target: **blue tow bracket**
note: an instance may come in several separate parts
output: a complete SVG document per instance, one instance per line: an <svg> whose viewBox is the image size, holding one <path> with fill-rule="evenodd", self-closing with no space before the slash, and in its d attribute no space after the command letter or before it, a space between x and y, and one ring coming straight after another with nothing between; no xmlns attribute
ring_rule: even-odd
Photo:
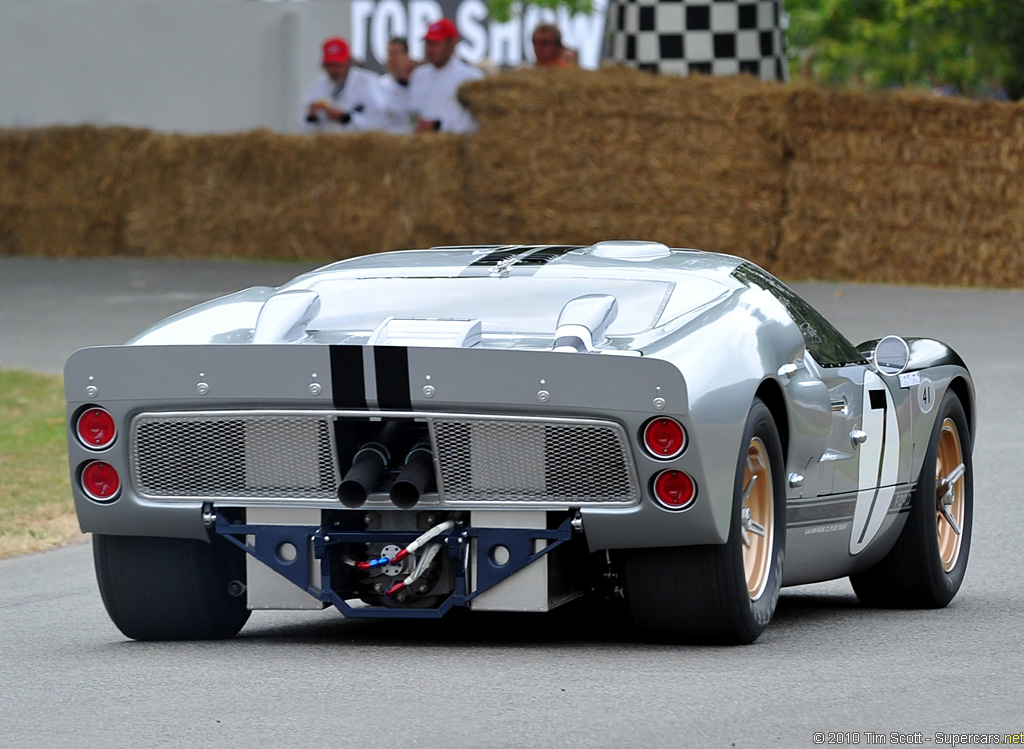
<svg viewBox="0 0 1024 749"><path fill-rule="evenodd" d="M214 531L265 564L314 597L335 606L348 618L439 618L455 606L462 606L558 547L572 536L571 519L566 519L557 529L477 528L458 525L436 539L445 544L455 575L455 590L436 608L419 609L375 606L352 606L333 591L331 584L331 567L329 563L321 565L321 587L317 589L310 586L306 551L312 543L315 558L329 561L332 547L355 543L397 544L404 547L422 535L422 531L341 531L326 524L319 526L289 526L231 523L218 514ZM466 544L474 537L477 541L476 589L467 594L465 554ZM509 557L499 564L493 551L503 546ZM284 544L290 544L296 551L295 555L281 553ZM537 539L549 542L539 551L533 551ZM250 544L245 539L250 536L255 540Z"/></svg>

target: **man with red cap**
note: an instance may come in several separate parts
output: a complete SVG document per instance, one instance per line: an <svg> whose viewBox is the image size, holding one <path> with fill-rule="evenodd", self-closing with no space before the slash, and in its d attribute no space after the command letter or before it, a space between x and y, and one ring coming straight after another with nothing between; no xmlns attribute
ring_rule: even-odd
<svg viewBox="0 0 1024 749"><path fill-rule="evenodd" d="M344 39L335 37L324 41L322 63L324 71L311 85L307 91L303 102L302 129L306 132L348 132L378 129L383 127L381 94L377 76L369 71L354 66L348 45Z"/></svg>
<svg viewBox="0 0 1024 749"><path fill-rule="evenodd" d="M459 34L455 24L447 18L442 18L429 26L425 36L425 54L428 64L419 65L412 73L409 82L409 94L411 111L417 133L437 131L459 133L471 133L476 131L479 125L467 109L458 101L457 94L459 87L465 82L484 78L484 72L457 57L454 53Z"/></svg>

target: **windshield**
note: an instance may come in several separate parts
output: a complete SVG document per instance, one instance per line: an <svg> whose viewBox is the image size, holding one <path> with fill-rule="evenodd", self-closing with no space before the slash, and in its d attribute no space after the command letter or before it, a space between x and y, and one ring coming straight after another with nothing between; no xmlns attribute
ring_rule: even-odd
<svg viewBox="0 0 1024 749"><path fill-rule="evenodd" d="M808 303L782 282L756 266L745 262L733 272L733 276L749 285L753 284L771 293L785 308L790 317L798 326L808 349L817 361L825 367L839 367L854 364L866 364L865 359L845 337Z"/></svg>

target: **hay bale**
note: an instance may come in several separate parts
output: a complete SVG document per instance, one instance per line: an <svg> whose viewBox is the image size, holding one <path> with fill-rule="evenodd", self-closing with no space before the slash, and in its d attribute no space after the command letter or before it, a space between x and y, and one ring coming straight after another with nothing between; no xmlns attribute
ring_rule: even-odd
<svg viewBox="0 0 1024 749"><path fill-rule="evenodd" d="M189 137L174 135L154 136L141 154L130 188L132 201L126 216L125 245L132 254L188 257L217 256L311 259L339 258L415 245L440 235L457 236L460 224L462 139L440 135L429 144L378 134L340 136L280 136L263 130L239 135Z"/></svg>
<svg viewBox="0 0 1024 749"><path fill-rule="evenodd" d="M5 131L0 140L0 251L6 254L36 254L54 256L119 254L122 250L120 233L124 201L122 177L140 143L145 137L145 131L124 128L59 127Z"/></svg>
<svg viewBox="0 0 1024 749"><path fill-rule="evenodd" d="M781 211L781 166L784 150L771 130L751 136L749 96L760 88L754 79L653 76L633 70L613 69L598 71L520 71L465 86L462 95L482 122L481 131L469 142L469 215L474 221L473 242L503 234L514 241L590 242L611 237L644 237L672 244L762 255L777 242L774 223Z"/></svg>
<svg viewBox="0 0 1024 749"><path fill-rule="evenodd" d="M867 94L761 82L751 77L655 76L630 69L610 68L599 71L515 71L466 85L460 94L483 124L477 135L408 137L368 134L306 137L257 132L214 136L179 136L116 128L52 128L30 131L0 131L0 252L47 254L129 254L147 256L327 259L397 248L455 243L522 242L588 243L612 237L649 239L743 255L786 277L924 283L1024 286L1024 176L1024 105L973 102L911 93Z"/></svg>
<svg viewBox="0 0 1024 749"><path fill-rule="evenodd" d="M1020 285L1024 280L1014 249L1024 230L1024 184L1018 172L1023 144L1013 136L1024 121L1021 107L909 95L872 95L802 90L790 100L786 126L792 154L786 173L786 214L781 225L778 272L791 275L911 283ZM978 267L977 252L986 252L985 268Z"/></svg>

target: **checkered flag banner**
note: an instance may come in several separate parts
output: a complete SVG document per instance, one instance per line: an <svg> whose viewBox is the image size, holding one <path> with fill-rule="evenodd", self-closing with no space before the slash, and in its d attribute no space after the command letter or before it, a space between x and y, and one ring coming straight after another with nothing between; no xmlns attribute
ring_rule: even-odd
<svg viewBox="0 0 1024 749"><path fill-rule="evenodd" d="M782 0L614 0L610 9L611 55L613 61L653 72L687 75L693 72L715 75L750 73L764 80L788 81L788 72L784 53Z"/></svg>

